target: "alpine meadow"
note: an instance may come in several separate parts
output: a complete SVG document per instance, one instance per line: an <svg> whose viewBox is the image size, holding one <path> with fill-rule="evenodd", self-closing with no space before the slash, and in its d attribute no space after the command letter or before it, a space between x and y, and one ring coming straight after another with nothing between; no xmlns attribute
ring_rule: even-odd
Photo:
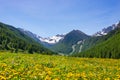
<svg viewBox="0 0 120 80"><path fill-rule="evenodd" d="M0 0L1 5L0 6L0 80L120 80L120 10L119 12L120 6L120 0L62 0L19 0Z"/></svg>

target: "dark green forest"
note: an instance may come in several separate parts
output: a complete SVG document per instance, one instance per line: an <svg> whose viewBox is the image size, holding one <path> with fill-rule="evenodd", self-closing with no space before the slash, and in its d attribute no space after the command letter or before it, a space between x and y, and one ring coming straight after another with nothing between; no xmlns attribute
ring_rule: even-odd
<svg viewBox="0 0 120 80"><path fill-rule="evenodd" d="M53 54L53 52L45 48L41 45L35 41L31 38L24 34L16 28L12 26L6 24L0 23L0 50L3 51L4 50L8 50L12 52L17 52L15 53L19 52L23 52L34 53L49 54Z"/></svg>

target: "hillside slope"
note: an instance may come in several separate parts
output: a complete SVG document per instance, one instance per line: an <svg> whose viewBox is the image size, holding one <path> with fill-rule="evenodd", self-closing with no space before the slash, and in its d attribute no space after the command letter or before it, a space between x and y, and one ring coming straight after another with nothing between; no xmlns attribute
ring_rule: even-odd
<svg viewBox="0 0 120 80"><path fill-rule="evenodd" d="M100 43L85 51L78 54L73 55L75 56L86 57L92 57L107 58L120 58L120 44L119 46L120 40L120 29L118 28L116 29L110 33L114 32L114 35L106 40L107 41L104 41Z"/></svg>
<svg viewBox="0 0 120 80"><path fill-rule="evenodd" d="M20 51L24 52L25 51L31 53L37 52L38 53L48 54L52 54L52 51L49 50L45 48L41 45L39 44L31 38L24 34L16 28L12 26L4 24L5 23L0 23L0 50L9 50L13 52L17 52Z"/></svg>

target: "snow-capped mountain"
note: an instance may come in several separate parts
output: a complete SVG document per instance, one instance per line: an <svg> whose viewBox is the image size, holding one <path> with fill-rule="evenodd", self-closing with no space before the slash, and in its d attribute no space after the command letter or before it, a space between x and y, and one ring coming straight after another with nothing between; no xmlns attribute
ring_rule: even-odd
<svg viewBox="0 0 120 80"><path fill-rule="evenodd" d="M106 28L102 29L102 31L100 31L94 34L93 36L101 36L109 34L108 33L116 28L118 27L116 26L120 23L118 21L115 25L114 23L113 25Z"/></svg>
<svg viewBox="0 0 120 80"><path fill-rule="evenodd" d="M44 38L40 37L40 39L39 37L40 41L47 43L52 44L58 43L60 40L64 39L64 36L66 35L58 35L60 34L53 36L52 37Z"/></svg>
<svg viewBox="0 0 120 80"><path fill-rule="evenodd" d="M45 38L42 37L29 31L25 30L21 28L18 28L19 30L28 36L32 38L36 41L43 44L44 46L45 43L50 44L54 44L58 42L62 39L63 39L65 35L61 34L63 35L59 35L59 34L51 37Z"/></svg>

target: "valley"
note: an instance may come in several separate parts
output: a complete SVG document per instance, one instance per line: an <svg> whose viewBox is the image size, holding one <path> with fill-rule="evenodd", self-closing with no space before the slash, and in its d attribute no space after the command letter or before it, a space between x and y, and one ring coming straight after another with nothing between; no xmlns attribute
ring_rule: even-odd
<svg viewBox="0 0 120 80"><path fill-rule="evenodd" d="M0 80L120 80L120 10L120 0L0 0L0 58Z"/></svg>
<svg viewBox="0 0 120 80"><path fill-rule="evenodd" d="M0 50L2 51L7 50L13 52L20 52L29 53L31 54L36 53L54 55L64 55L78 57L86 57L95 58L93 57L102 58L120 58L120 53L119 48L120 48L118 44L119 44L120 40L118 39L120 39L119 34L120 36L120 22L117 23L112 25L107 27L107 28L102 29L102 31L96 32L96 33L92 35L88 35L83 32L79 30L73 30L66 34L62 35L57 34L56 36L45 38L39 36L31 32L20 28L16 28L13 26L2 23L0 23L0 34L1 32L0 39ZM110 46L111 45L113 46Z"/></svg>

